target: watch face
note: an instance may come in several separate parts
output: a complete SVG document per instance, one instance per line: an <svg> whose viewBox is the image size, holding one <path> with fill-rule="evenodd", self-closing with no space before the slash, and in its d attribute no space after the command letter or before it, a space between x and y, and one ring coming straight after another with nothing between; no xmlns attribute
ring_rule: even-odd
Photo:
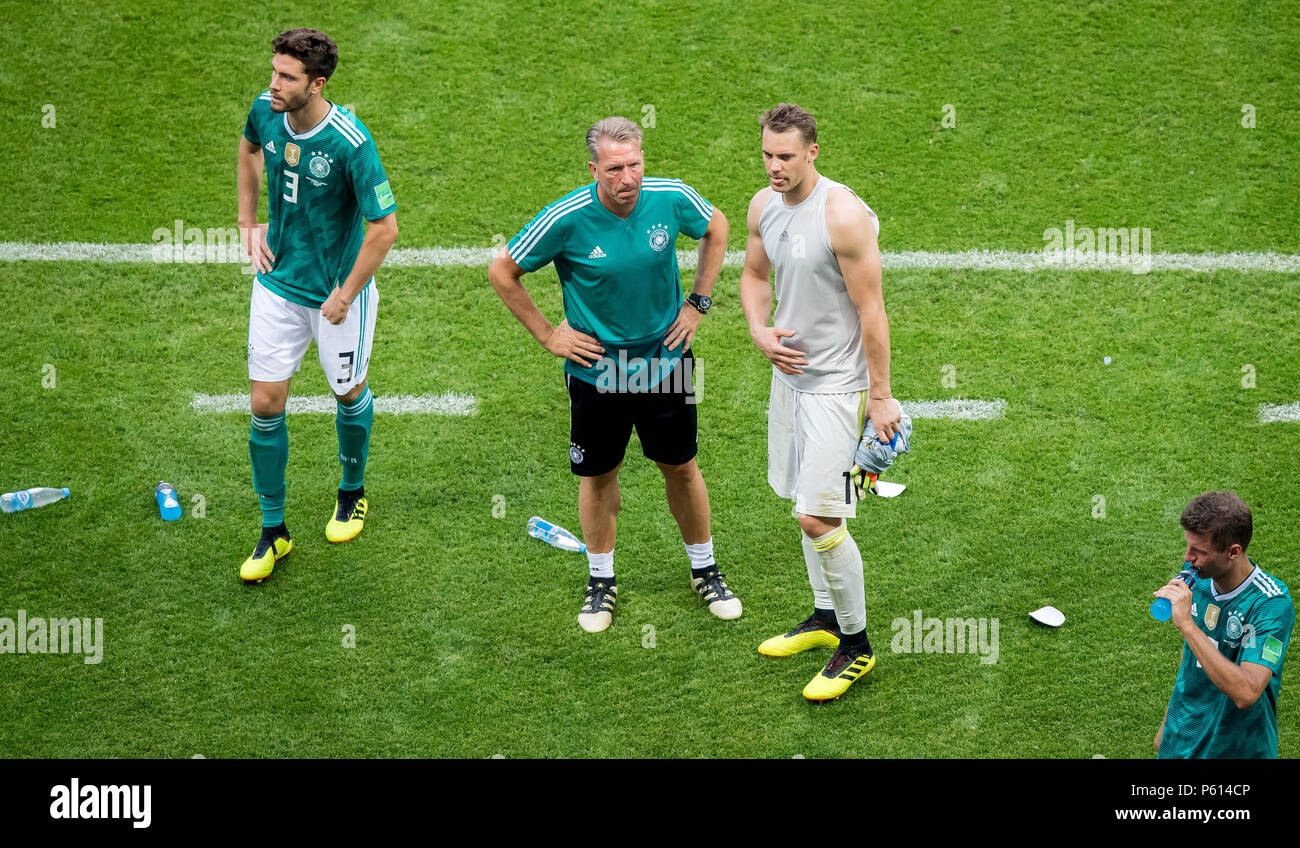
<svg viewBox="0 0 1300 848"><path fill-rule="evenodd" d="M711 308L712 302L709 296L697 294L692 294L687 298L702 312L706 312Z"/></svg>

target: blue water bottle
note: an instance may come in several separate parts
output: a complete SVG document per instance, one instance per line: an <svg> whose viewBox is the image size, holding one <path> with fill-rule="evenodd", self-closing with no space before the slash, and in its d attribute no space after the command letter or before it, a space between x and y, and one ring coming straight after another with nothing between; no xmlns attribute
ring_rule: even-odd
<svg viewBox="0 0 1300 848"><path fill-rule="evenodd" d="M175 489L168 483L164 481L158 484L155 489L155 497L163 520L174 521L180 518L182 512Z"/></svg>
<svg viewBox="0 0 1300 848"><path fill-rule="evenodd" d="M1165 598L1158 597L1150 604L1150 613L1157 621L1168 621L1172 615L1172 609L1171 602ZM1195 567L1190 562L1184 561L1184 569L1176 576L1187 584L1189 589L1193 587L1197 574Z"/></svg>

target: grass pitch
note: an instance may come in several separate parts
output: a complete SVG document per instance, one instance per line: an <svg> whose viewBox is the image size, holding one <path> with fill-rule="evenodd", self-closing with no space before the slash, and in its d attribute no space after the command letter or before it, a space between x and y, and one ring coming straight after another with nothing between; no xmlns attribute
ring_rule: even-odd
<svg viewBox="0 0 1300 848"><path fill-rule="evenodd" d="M371 379L375 394L465 392L480 399L477 417L376 416L366 483L373 513L358 541L333 547L322 538L338 478L332 417L291 415L287 514L296 549L263 586L241 586L236 573L258 534L244 414L195 415L192 394L244 391L249 277L223 265L6 263L14 293L0 323L9 340L1 489L67 484L71 501L0 519L0 615L103 617L104 661L86 666L78 656L0 656L0 751L12 756L638 756L1147 757L1177 669L1181 639L1146 614L1151 592L1180 566L1179 510L1198 491L1235 488L1255 511L1254 559L1292 587L1300 581L1288 533L1300 520L1300 424L1257 424L1256 404L1300 401L1295 274L888 271L894 392L903 399L1006 398L1005 420L916 422L915 449L890 476L909 486L902 499L864 503L850 527L867 563L868 626L880 663L840 701L813 707L798 695L826 654L764 660L755 646L806 616L810 603L796 523L765 483L767 363L750 343L735 294L739 269L725 268L696 348L703 375L700 463L711 492L718 560L747 609L739 622L713 620L688 589L686 560L654 467L629 446L617 549L620 595L613 628L594 637L575 626L586 564L523 535L534 513L577 530L576 481L567 469L567 404L559 363L534 344L492 293L483 268L385 268ZM755 115L780 99L802 103L820 118L823 172L856 188L882 217L882 250L1039 249L1049 226L1150 226L1157 251L1300 251L1295 158L1300 128L1283 107L1297 83L1294 15L1246 3L1186 11L1161 3L1108 3L1072 13L1041 2L1003 11L750 7L740 16L722 4L624 3L618 17L584 14L569 4L464 6L397 2L380 17L282 7L263 17L110 3L88 18L68 6L40 19L6 3L0 38L0 101L19 126L0 140L12 184L0 241L149 242L155 228L234 226L234 147L250 102L266 84L270 37L291 25L318 25L340 42L341 66L326 92L355 109L377 140L399 204L400 246L488 246L586 178L582 131L610 112L645 119L648 172L691 182L732 219L732 248L742 247L745 201L762 183ZM927 616L999 619L998 662L981 665L977 655L892 652L893 622ZM1288 663L1279 706L1281 755L1294 757L1300 744L1295 663ZM177 485L188 513L176 526L160 522L150 491L162 477ZM550 268L525 280L553 321L562 307ZM292 391L326 392L312 349ZM1050 603L1067 615L1060 631L1033 625L1026 613Z"/></svg>

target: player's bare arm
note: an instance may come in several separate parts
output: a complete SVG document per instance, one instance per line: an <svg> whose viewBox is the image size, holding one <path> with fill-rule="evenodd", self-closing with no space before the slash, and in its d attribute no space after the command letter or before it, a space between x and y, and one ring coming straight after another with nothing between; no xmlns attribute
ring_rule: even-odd
<svg viewBox="0 0 1300 848"><path fill-rule="evenodd" d="M809 364L802 351L783 346L780 340L794 335L794 330L769 326L772 313L771 263L763 245L759 230L759 222L762 211L775 194L769 186L756 193L750 202L747 214L747 237L745 259L739 287L740 302L749 327L751 338L760 351L784 374L803 374L800 367Z"/></svg>
<svg viewBox="0 0 1300 848"><path fill-rule="evenodd" d="M238 195L237 222L244 248L257 272L268 272L272 269L275 258L266 241L267 224L258 224L258 208L261 178L264 166L264 157L261 146L248 141L241 133L237 158L237 189Z"/></svg>
<svg viewBox="0 0 1300 848"><path fill-rule="evenodd" d="M872 215L855 195L845 189L834 189L829 194L826 207L826 224L833 250L850 298L858 310L862 329L863 348L869 364L870 386L867 414L884 442L893 439L901 419L899 408L893 400L890 385L890 340L888 320L883 300L882 265Z"/></svg>
<svg viewBox="0 0 1300 848"><path fill-rule="evenodd" d="M604 355L604 349L597 339L572 329L565 318L558 327L553 326L538 308L525 288L521 278L526 272L503 250L490 266L488 274L492 287L514 316L544 348L556 356L570 360L589 368Z"/></svg>
<svg viewBox="0 0 1300 848"><path fill-rule="evenodd" d="M1241 709L1248 708L1258 700L1271 679L1272 671L1268 667L1252 662L1235 663L1224 656L1210 639L1197 625L1190 612L1192 592L1181 579L1175 578L1155 592L1155 596L1169 599L1172 609L1172 620L1179 629L1186 642L1212 682Z"/></svg>
<svg viewBox="0 0 1300 848"><path fill-rule="evenodd" d="M332 324L343 324L352 302L377 271L394 243L398 234L396 216L395 211L382 218L369 222L353 268L342 285L334 289L321 307L322 315Z"/></svg>
<svg viewBox="0 0 1300 848"><path fill-rule="evenodd" d="M720 210L714 208L707 230L700 240L697 267L692 293L711 297L716 281L724 260L729 232L729 222ZM685 350L689 348L705 315L688 303L682 303L678 316L667 332L665 339L667 349L674 350L680 343Z"/></svg>

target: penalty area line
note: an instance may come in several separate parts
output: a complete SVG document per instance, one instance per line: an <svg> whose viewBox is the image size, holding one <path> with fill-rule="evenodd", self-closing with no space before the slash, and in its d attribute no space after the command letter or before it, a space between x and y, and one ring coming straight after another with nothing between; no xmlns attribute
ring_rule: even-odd
<svg viewBox="0 0 1300 848"><path fill-rule="evenodd" d="M1042 251L983 250L955 251L882 251L882 263L885 270L919 269L1034 272L1039 271L1131 271L1132 259L1093 253L1072 263L1054 262ZM169 264L178 259L175 246L161 243L0 242L0 262L29 261L56 261L110 263L146 263ZM1268 252L1188 253L1153 252L1139 257L1147 271L1180 270L1204 273L1223 271L1300 273L1300 255ZM397 248L390 251L384 262L385 267L487 267L500 251L497 247L452 247ZM695 250L678 250L679 267L689 270L696 267L698 255ZM729 250L723 262L728 267L743 266L744 250ZM206 254L192 246L200 259ZM234 261L216 264L241 265Z"/></svg>
<svg viewBox="0 0 1300 848"><path fill-rule="evenodd" d="M984 400L955 398L957 399L900 401L901 408L913 419L995 420L1005 418L1007 403L1005 399Z"/></svg>
<svg viewBox="0 0 1300 848"><path fill-rule="evenodd" d="M1300 401L1287 404L1281 404L1263 403L1259 404L1257 412L1260 423L1300 422Z"/></svg>
<svg viewBox="0 0 1300 848"><path fill-rule="evenodd" d="M374 397L374 412L397 415L408 414L427 414L453 416L473 416L477 414L479 400L473 395L450 392L437 395L387 395ZM246 394L224 394L216 395L195 393L189 406L199 414L246 413L250 411L250 396ZM331 395L317 396L289 396L285 413L292 414L336 414L337 400Z"/></svg>

